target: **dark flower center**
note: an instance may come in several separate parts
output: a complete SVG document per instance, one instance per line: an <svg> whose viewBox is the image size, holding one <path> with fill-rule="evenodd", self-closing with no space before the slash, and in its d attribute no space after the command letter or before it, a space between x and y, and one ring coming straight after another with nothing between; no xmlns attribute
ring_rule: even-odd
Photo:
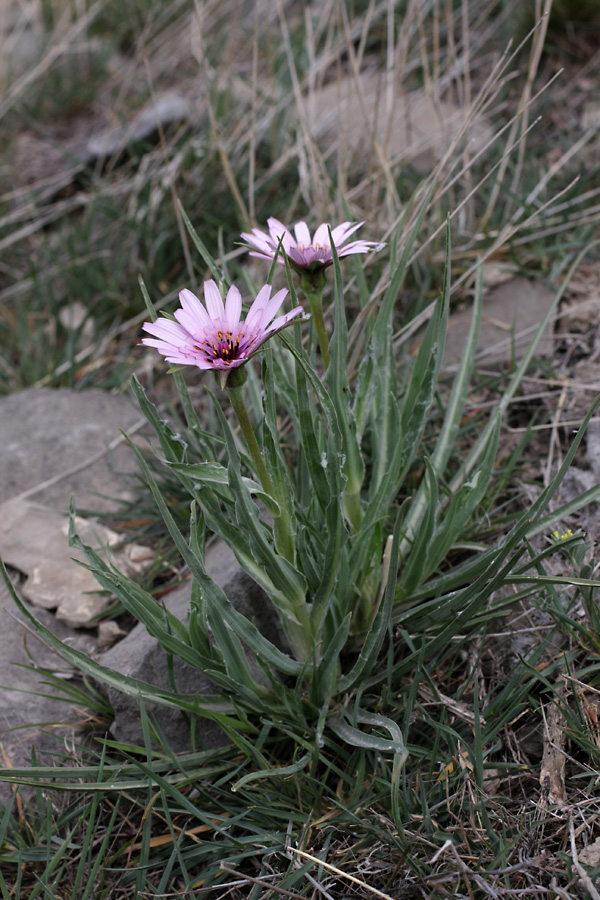
<svg viewBox="0 0 600 900"><path fill-rule="evenodd" d="M212 338L206 338L194 347L205 355L211 361L218 359L229 362L246 356L248 351L255 342L255 338L252 335L246 340L244 332L240 332L234 337L231 331L217 331Z"/></svg>

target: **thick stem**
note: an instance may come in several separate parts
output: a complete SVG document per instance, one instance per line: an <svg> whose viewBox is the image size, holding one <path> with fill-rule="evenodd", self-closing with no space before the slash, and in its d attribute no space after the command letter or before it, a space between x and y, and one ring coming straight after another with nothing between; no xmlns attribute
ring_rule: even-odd
<svg viewBox="0 0 600 900"><path fill-rule="evenodd" d="M329 367L330 360L329 343L324 319L322 298L323 292L322 288L315 288L304 282L302 286L308 301L319 344L325 370Z"/></svg>
<svg viewBox="0 0 600 900"><path fill-rule="evenodd" d="M277 547L279 551L288 561L293 563L295 555L290 523L289 512L281 498L277 494L268 471L244 402L242 386L231 387L227 386L226 392L231 402L248 450L254 463L257 474L263 490L279 503L280 515L273 518L273 525Z"/></svg>
<svg viewBox="0 0 600 900"><path fill-rule="evenodd" d="M253 427L250 420L244 400L242 387L232 387L226 386L226 392L231 402L248 450L254 463L259 480L265 492L275 498L275 491L264 461Z"/></svg>

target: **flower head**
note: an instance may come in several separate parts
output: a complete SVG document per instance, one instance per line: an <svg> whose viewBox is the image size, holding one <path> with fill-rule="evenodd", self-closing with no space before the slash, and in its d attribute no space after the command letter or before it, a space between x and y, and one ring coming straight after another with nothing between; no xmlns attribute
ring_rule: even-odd
<svg viewBox="0 0 600 900"><path fill-rule="evenodd" d="M251 250L250 256L271 260L277 257L277 263L284 264L282 249L295 269L322 268L332 264L333 256L330 240L328 223L320 224L312 237L305 222L298 222L294 227L295 238L280 221L270 217L267 222L269 229L269 234L253 228L252 233L242 233L241 237L246 240ZM338 257L359 253L368 253L372 248L379 249L382 245L377 242L358 240L345 244L347 240L363 223L345 222L331 229L331 235Z"/></svg>
<svg viewBox="0 0 600 900"><path fill-rule="evenodd" d="M271 286L266 285L261 288L252 304L245 320L241 321L242 301L240 292L234 285L230 286L224 305L216 282L210 280L204 283L205 305L189 290L183 289L179 295L181 306L174 313L176 321L166 318L143 324L143 329L153 337L144 337L141 343L155 348L171 363L179 365L192 365L202 369L221 370L223 385L228 371L243 365L272 336L303 312L300 306L285 314L274 319L288 292L284 290L279 291L271 298Z"/></svg>

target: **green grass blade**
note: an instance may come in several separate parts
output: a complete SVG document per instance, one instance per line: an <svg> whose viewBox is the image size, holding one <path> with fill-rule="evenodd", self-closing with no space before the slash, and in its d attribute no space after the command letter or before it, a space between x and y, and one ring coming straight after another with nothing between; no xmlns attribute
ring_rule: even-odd
<svg viewBox="0 0 600 900"><path fill-rule="evenodd" d="M431 464L436 477L442 477L459 429L469 389L479 334L483 304L483 266L477 272L471 322L469 332L462 356L462 360L454 380L441 431L436 440L435 448L431 460ZM427 502L424 482L411 504L410 511L404 526L404 533L400 549L401 556L405 549L405 544L412 541L416 528L424 513L424 509ZM451 263L447 259L446 266Z"/></svg>
<svg viewBox="0 0 600 900"><path fill-rule="evenodd" d="M329 237L332 249L334 276L334 330L329 349L331 360L326 375L329 392L336 411L340 432L344 462L343 468L346 481L344 491L347 499L346 510L354 528L358 530L362 516L360 512L360 491L364 476L364 464L357 438L357 431L353 411L350 406L351 395L348 381L346 361L348 338L348 328L345 308L342 277L337 252L329 229Z"/></svg>
<svg viewBox="0 0 600 900"><path fill-rule="evenodd" d="M197 250L211 272L214 279L219 283L222 278L222 273L212 256L199 236L193 226L182 204L178 201L179 210L186 228Z"/></svg>
<svg viewBox="0 0 600 900"><path fill-rule="evenodd" d="M362 678L368 677L379 656L385 638L391 626L391 616L395 595L399 561L398 547L401 519L398 513L393 533L385 588L382 599L363 642L359 657L352 669L348 674L340 678L338 688L340 692L347 692L356 688Z"/></svg>

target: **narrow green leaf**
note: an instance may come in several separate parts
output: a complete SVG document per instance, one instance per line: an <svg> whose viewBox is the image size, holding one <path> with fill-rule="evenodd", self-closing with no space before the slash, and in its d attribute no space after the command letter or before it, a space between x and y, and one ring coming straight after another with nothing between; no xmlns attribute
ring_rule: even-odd
<svg viewBox="0 0 600 900"><path fill-rule="evenodd" d="M379 656L385 637L390 631L392 620L392 611L396 590L399 560L398 553L400 527L401 523L401 510L396 517L392 539L389 561L389 566L386 576L387 580L383 595L363 643L359 657L350 672L339 680L338 689L340 693L345 693L355 688L363 678L369 675Z"/></svg>
<svg viewBox="0 0 600 900"><path fill-rule="evenodd" d="M305 579L290 562L278 554L274 546L266 538L264 524L260 522L256 505L252 502L250 494L241 479L239 455L228 423L218 403L214 403L226 439L229 458L229 472L230 486L236 498L236 508L239 524L245 531L252 552L258 564L264 567L277 592L272 599L284 615L299 624L298 616L305 605L307 587Z"/></svg>
<svg viewBox="0 0 600 900"><path fill-rule="evenodd" d="M340 655L346 643L349 631L352 615L350 611L336 630L325 651L319 664L314 672L311 684L311 699L314 705L321 707L329 702L334 692L335 686L335 678L339 663Z"/></svg>
<svg viewBox="0 0 600 900"><path fill-rule="evenodd" d="M373 345L375 349L375 358L382 358L391 337L391 332L393 311L403 282L410 257L429 206L429 202L435 189L435 185L432 185L422 203L419 214L411 231L406 240L401 257L391 275L388 286L380 306L373 333ZM402 221L398 228L394 244L399 244L404 236L404 222Z"/></svg>
<svg viewBox="0 0 600 900"><path fill-rule="evenodd" d="M417 530L413 537L409 548L405 538L406 530L404 523L402 528L403 534L402 547L408 554L408 559L404 559L399 592L399 597L410 596L421 583L425 576L426 571L430 545L435 533L439 508L439 496L436 475L431 462L428 457L423 457L425 471L420 489L423 489L424 505L424 512Z"/></svg>
<svg viewBox="0 0 600 900"><path fill-rule="evenodd" d="M216 592L206 599L211 608L211 622L220 616L250 649L263 661L286 675L297 676L305 669L304 663L298 662L280 650L261 634L255 625L238 612L222 592Z"/></svg>
<svg viewBox="0 0 600 900"><path fill-rule="evenodd" d="M141 275L138 273L138 281L146 307L152 322L154 322L157 320L158 316L155 309L150 297L144 281Z"/></svg>
<svg viewBox="0 0 600 900"><path fill-rule="evenodd" d="M356 427L356 439L360 445L363 433L368 421L376 394L377 382L375 375L375 366L372 345L370 345L363 357L359 370L353 404L353 410Z"/></svg>
<svg viewBox="0 0 600 900"><path fill-rule="evenodd" d="M288 777L297 774L306 768L310 763L313 757L312 751L303 756L295 763L286 766L256 771L247 774L241 778L231 786L232 792L236 792L240 789L248 784L257 782L264 779Z"/></svg>
<svg viewBox="0 0 600 900"><path fill-rule="evenodd" d="M340 512L340 505L338 500L334 497L327 508L325 518L325 531L327 538L327 544L325 552L322 558L321 579L319 584L312 597L311 614L311 620L315 635L318 634L325 616L332 593L338 581L338 570L342 546L348 543L348 534Z"/></svg>
<svg viewBox="0 0 600 900"><path fill-rule="evenodd" d="M214 462L189 463L171 462L167 461L167 465L173 470L186 476L190 479L203 483L220 485L229 488L228 470L223 466ZM276 516L280 515L281 510L277 501L264 491L261 485L253 479L246 477L242 477L242 481L251 494L257 496L264 504L271 515ZM229 492L229 496L233 501L233 495Z"/></svg>
<svg viewBox="0 0 600 900"><path fill-rule="evenodd" d="M183 441L171 428L165 420L161 418L156 407L148 398L145 391L137 378L133 376L131 380L132 389L142 413L147 420L152 426L160 442L164 457L170 462L182 462L185 455L185 446Z"/></svg>
<svg viewBox="0 0 600 900"><path fill-rule="evenodd" d="M314 493L323 511L327 510L331 497L331 493L329 473L326 469L335 464L335 448L326 442L321 425L320 418L314 415L315 409L310 399L306 367L300 364L299 358L296 358L296 390L297 394L299 431L306 463L311 479ZM298 356L303 356L299 327L295 327ZM333 459L329 451L330 446L334 453Z"/></svg>
<svg viewBox="0 0 600 900"><path fill-rule="evenodd" d="M265 415L263 433L263 444L265 455L265 460L278 502L278 512L274 513L270 509L271 515L280 515L284 510L287 519L292 540L295 536L297 525L295 517L295 505L292 487L285 458L281 448L278 428L276 406L276 388L274 376L272 354L265 354L263 358L262 373L264 388L264 399Z"/></svg>
<svg viewBox="0 0 600 900"><path fill-rule="evenodd" d="M351 397L346 368L346 362L348 331L344 301L342 277L337 252L329 228L329 237L332 250L334 275L334 332L329 346L331 361L326 376L330 395L335 408L340 429L344 459L343 471L346 479L345 492L351 495L359 494L364 476L364 463L356 435L356 424L351 406ZM355 522L357 529L360 523Z"/></svg>
<svg viewBox="0 0 600 900"><path fill-rule="evenodd" d="M178 206L186 228L197 250L208 267L216 281L220 282L222 278L222 273L211 255L194 228L182 204L178 200Z"/></svg>
<svg viewBox="0 0 600 900"><path fill-rule="evenodd" d="M452 448L459 430L469 389L479 335L483 303L483 266L477 272L470 328L458 371L455 377L450 398L448 402L441 431L436 441L435 448L431 461L435 477L442 478ZM401 557L406 551L406 546L411 543L427 503L425 484L423 483L411 504L410 511L404 524L404 534L400 548ZM451 260L447 259L446 265L449 272Z"/></svg>
<svg viewBox="0 0 600 900"><path fill-rule="evenodd" d="M243 688L251 704L251 708L255 708L256 701L259 697L263 698L270 695L269 691L257 682L252 672L247 658L237 635L226 620L219 613L215 614L215 604L211 603L211 598L207 596L208 618L210 627L216 643L221 653L229 679L236 685L238 692Z"/></svg>
<svg viewBox="0 0 600 900"><path fill-rule="evenodd" d="M389 509L410 466L415 458L428 418L433 399L442 360L449 308L450 274L449 265L445 277L443 294L430 321L422 342L411 374L407 391L403 398L401 418L394 436L394 449L379 482L374 480L375 489L368 501L362 528L367 531ZM450 235L447 231L447 259L450 253ZM374 428L379 430L379 421L375 421Z"/></svg>
<svg viewBox="0 0 600 900"><path fill-rule="evenodd" d="M389 740L360 730L351 725L342 714L329 718L327 724L340 738L350 745L366 749L372 749L384 752L392 752L405 760L408 754L400 729L394 721L382 715L372 714L361 710L354 713L356 721L362 724L369 724L387 730L390 734ZM344 710L345 716L348 713Z"/></svg>
<svg viewBox="0 0 600 900"><path fill-rule="evenodd" d="M574 439L556 475L543 491L527 512L523 514L492 557L487 567L475 581L458 592L452 598L458 613L428 645L428 653L434 656L448 646L453 636L461 630L465 622L470 621L480 607L487 603L490 597L506 580L525 550L524 546L518 547L556 492L571 465L591 418L600 404L600 396L598 396L587 414L581 427ZM407 666L415 654L410 654L402 663Z"/></svg>

